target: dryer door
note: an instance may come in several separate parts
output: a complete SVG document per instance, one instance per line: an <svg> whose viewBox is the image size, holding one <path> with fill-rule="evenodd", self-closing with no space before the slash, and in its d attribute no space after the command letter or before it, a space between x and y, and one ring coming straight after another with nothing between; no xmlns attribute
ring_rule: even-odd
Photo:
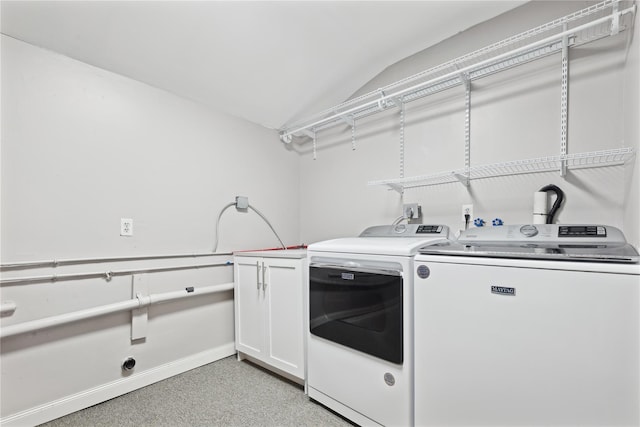
<svg viewBox="0 0 640 427"><path fill-rule="evenodd" d="M397 364L403 363L403 280L400 268L396 270L356 267L352 265L337 265L311 264L309 274L309 309L311 334Z"/></svg>

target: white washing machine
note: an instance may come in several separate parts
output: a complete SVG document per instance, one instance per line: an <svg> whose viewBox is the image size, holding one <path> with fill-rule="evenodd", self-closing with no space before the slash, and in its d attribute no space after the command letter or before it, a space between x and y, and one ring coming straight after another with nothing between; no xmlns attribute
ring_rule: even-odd
<svg viewBox="0 0 640 427"><path fill-rule="evenodd" d="M406 225L370 227L358 237L332 240L313 244L308 247L309 270L309 329L307 337L307 389L310 397L360 425L390 425L407 426L413 424L413 259L419 247L434 241L447 241L449 230L445 225Z"/></svg>
<svg viewBox="0 0 640 427"><path fill-rule="evenodd" d="M415 424L422 426L640 426L640 268L637 251L626 242L621 232L614 227L585 225L544 225L475 228L463 233L457 241L423 248L415 259Z"/></svg>

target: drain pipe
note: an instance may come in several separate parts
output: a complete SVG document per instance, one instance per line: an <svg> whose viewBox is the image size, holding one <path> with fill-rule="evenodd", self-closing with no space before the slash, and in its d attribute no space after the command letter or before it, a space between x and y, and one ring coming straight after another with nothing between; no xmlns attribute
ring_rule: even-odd
<svg viewBox="0 0 640 427"><path fill-rule="evenodd" d="M139 294L133 299L116 303L101 306L50 317L20 323L3 327L0 331L0 338L4 338L12 336L45 329L70 323L114 313L147 307L147 306L190 297L226 291L234 289L234 283L227 283L223 284L198 288L192 287L188 287L183 290L143 296Z"/></svg>
<svg viewBox="0 0 640 427"><path fill-rule="evenodd" d="M22 261L4 263L0 264L0 270L21 269L27 269L41 267L55 267L67 265L88 264L114 262L123 262L149 260L155 260L181 258L196 258L218 256L228 256L233 255L233 252L217 252L215 253L198 253L176 254L154 255L128 256L116 257L84 258L62 259L58 260Z"/></svg>
<svg viewBox="0 0 640 427"><path fill-rule="evenodd" d="M178 266L174 266L150 268L110 271L102 272L74 273L54 275L19 277L14 278L0 279L0 285L14 285L26 283L47 282L53 282L67 280L75 280L95 278L103 278L108 281L117 276L126 276L135 274L163 272L183 270L228 266L234 265L231 261L221 263L202 264Z"/></svg>

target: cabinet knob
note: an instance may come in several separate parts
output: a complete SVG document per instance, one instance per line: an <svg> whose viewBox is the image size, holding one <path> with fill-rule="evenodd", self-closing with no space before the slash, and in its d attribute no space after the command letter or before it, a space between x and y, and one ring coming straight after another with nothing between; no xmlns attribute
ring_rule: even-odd
<svg viewBox="0 0 640 427"><path fill-rule="evenodd" d="M262 279L263 291L267 290L266 289L267 282L266 281L266 268L267 268L264 264L264 262L263 261L262 268Z"/></svg>

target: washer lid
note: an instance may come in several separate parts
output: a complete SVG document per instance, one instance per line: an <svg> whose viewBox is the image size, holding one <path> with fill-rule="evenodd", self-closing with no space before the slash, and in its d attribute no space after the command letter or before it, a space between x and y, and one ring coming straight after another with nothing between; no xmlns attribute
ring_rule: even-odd
<svg viewBox="0 0 640 427"><path fill-rule="evenodd" d="M635 248L627 243L621 231L615 227L599 225L526 224L486 228L476 228L462 232L457 241L452 241L428 244L418 251L423 254L460 255L469 256L538 259L635 263L639 262L640 258Z"/></svg>

